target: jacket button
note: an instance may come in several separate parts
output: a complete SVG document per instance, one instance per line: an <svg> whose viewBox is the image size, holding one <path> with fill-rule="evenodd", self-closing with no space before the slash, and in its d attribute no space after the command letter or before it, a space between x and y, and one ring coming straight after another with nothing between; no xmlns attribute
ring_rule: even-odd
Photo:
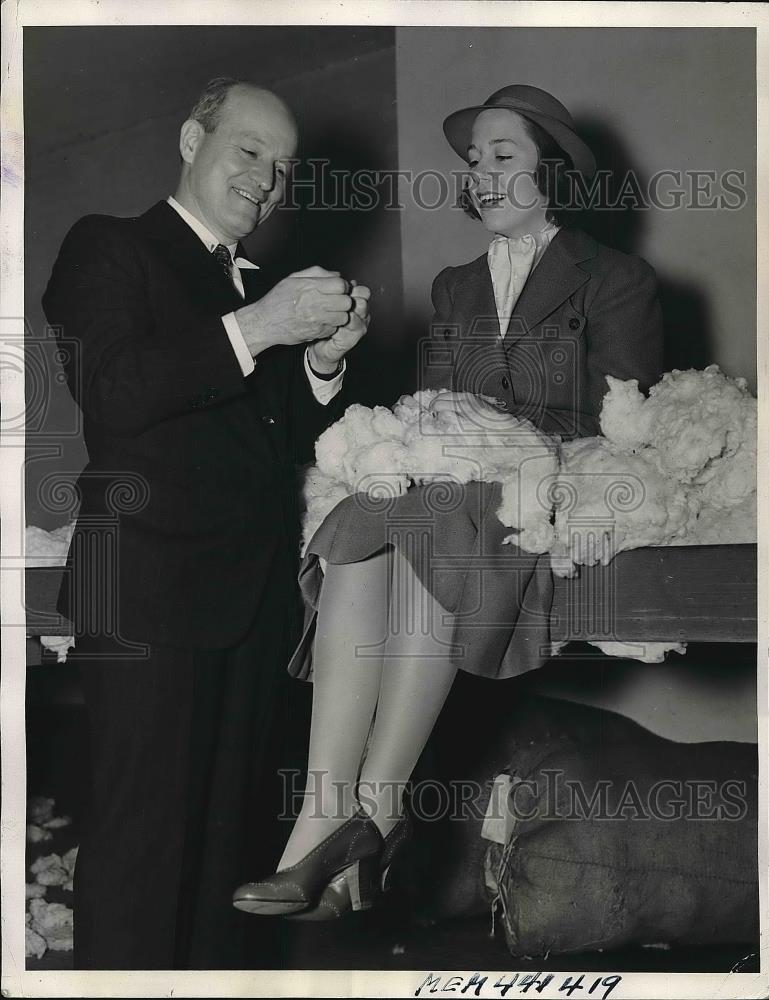
<svg viewBox="0 0 769 1000"><path fill-rule="evenodd" d="M510 384L509 380L506 376L502 376L501 380L501 384L503 388L503 389L507 390L510 388Z"/></svg>
<svg viewBox="0 0 769 1000"><path fill-rule="evenodd" d="M571 318L569 321L569 328L572 330L577 330L580 326L580 321L576 318Z"/></svg>
<svg viewBox="0 0 769 1000"><path fill-rule="evenodd" d="M266 424L271 425L275 424L275 419L271 416L262 416L262 421Z"/></svg>

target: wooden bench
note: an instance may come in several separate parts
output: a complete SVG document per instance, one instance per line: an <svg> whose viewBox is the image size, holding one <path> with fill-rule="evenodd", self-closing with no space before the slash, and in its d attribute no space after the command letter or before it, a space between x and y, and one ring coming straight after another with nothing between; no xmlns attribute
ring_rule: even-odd
<svg viewBox="0 0 769 1000"><path fill-rule="evenodd" d="M654 547L621 552L608 566L580 567L578 575L571 579L557 578L551 620L551 633L554 641L592 640L596 641L757 642L757 545L741 545ZM62 574L62 567L27 569L26 576L27 636L70 634L71 624L56 613L55 605Z"/></svg>
<svg viewBox="0 0 769 1000"><path fill-rule="evenodd" d="M738 545L649 547L621 552L608 566L581 567L577 578L557 580L551 622L552 639L557 641L590 640L697 642L757 642L757 545Z"/></svg>

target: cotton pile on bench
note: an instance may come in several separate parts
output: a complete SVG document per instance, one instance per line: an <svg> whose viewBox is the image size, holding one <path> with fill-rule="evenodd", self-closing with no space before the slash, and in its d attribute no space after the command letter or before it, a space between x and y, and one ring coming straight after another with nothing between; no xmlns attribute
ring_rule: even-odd
<svg viewBox="0 0 769 1000"><path fill-rule="evenodd" d="M316 463L305 478L304 540L306 544L330 511L344 498L359 491L378 498L399 497L411 486L439 480L463 484L473 481L500 481L508 483L516 498L516 525L533 551L546 551L554 540L549 507L538 499L539 484L555 476L558 465L556 440L545 435L529 422L504 413L493 414L492 422L481 424L469 413L463 417L453 412L432 412L429 408L432 401L445 390L426 390L402 397L392 410L379 406L371 408L357 404L348 407L343 417L322 434L315 445Z"/></svg>
<svg viewBox="0 0 769 1000"><path fill-rule="evenodd" d="M555 504L555 543L551 549L555 574L572 576L576 564L608 563L617 551L653 545L747 543L756 541L757 402L749 393L745 379L729 379L715 364L702 371L691 370L666 373L644 398L636 380L622 381L608 376L609 391L604 398L600 420L603 437L577 440L560 445L559 492Z"/></svg>
<svg viewBox="0 0 769 1000"><path fill-rule="evenodd" d="M393 409L355 405L316 442L316 463L305 481L305 545L336 503L355 492L397 497L412 485L440 479L463 483L475 480L497 480L503 485L499 519L514 531L506 540L530 552L550 552L554 573L570 577L578 564L608 563L618 551L655 545L754 542L756 537L756 478L757 410L744 378L729 379L715 364L703 370L667 372L644 398L636 380L622 381L609 376L600 419L602 436L565 441L544 434L529 422L504 413L484 428L450 413L431 414L429 406L439 391L426 391L403 397Z"/></svg>
<svg viewBox="0 0 769 1000"><path fill-rule="evenodd" d="M601 421L602 433L625 451L652 464L669 480L676 483L690 508L691 516L685 531L676 533L674 544L752 543L756 541L757 401L750 393L744 378L729 379L715 364L702 371L674 371L665 375L645 400L634 381L623 382L609 377L610 391L604 399Z"/></svg>

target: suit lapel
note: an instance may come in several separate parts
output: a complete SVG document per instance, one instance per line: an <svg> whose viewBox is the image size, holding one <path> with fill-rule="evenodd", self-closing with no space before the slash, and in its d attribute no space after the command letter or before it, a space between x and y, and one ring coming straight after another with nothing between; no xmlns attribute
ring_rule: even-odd
<svg viewBox="0 0 769 1000"><path fill-rule="evenodd" d="M528 334L582 285L588 280L589 274L578 263L595 256L597 245L592 238L580 230L562 229L553 239L539 262L530 275L516 304L504 342L506 350L523 336Z"/></svg>
<svg viewBox="0 0 769 1000"><path fill-rule="evenodd" d="M455 308L458 315L466 317L465 336L481 340L499 338L500 330L493 289L486 253L470 264L468 276L459 283L455 293Z"/></svg>
<svg viewBox="0 0 769 1000"><path fill-rule="evenodd" d="M161 200L139 219L140 226L153 240L169 267L177 276L193 299L206 311L223 315L243 304L240 296L220 266L200 239L168 203Z"/></svg>

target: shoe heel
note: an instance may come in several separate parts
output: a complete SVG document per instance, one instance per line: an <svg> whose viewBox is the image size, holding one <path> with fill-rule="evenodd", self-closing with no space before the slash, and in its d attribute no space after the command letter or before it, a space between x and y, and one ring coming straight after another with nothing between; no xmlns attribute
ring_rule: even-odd
<svg viewBox="0 0 769 1000"><path fill-rule="evenodd" d="M351 903L353 912L369 909L373 906L375 894L379 881L378 858L376 856L360 860L345 870L345 880L349 890Z"/></svg>

